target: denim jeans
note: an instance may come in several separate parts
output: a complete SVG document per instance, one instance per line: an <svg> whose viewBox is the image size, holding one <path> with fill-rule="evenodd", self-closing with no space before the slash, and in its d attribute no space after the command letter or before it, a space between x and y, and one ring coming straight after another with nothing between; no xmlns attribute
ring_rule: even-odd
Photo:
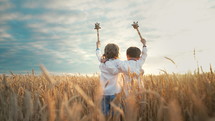
<svg viewBox="0 0 215 121"><path fill-rule="evenodd" d="M110 102L113 101L114 97L115 99L115 95L104 95L102 101L102 111L105 116L109 114L110 113L110 109L111 105L110 107Z"/></svg>

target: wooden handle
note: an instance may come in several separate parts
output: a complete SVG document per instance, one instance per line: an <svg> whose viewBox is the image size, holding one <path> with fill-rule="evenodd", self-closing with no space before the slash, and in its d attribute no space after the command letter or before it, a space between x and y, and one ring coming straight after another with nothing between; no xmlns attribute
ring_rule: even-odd
<svg viewBox="0 0 215 121"><path fill-rule="evenodd" d="M143 39L143 38L138 28L137 27L137 31L141 40Z"/></svg>
<svg viewBox="0 0 215 121"><path fill-rule="evenodd" d="M99 42L100 41L99 36L99 29L97 29L97 41Z"/></svg>
<svg viewBox="0 0 215 121"><path fill-rule="evenodd" d="M99 29L101 29L100 25L101 24L97 22L96 24L95 22L95 28L93 28L97 30L97 41L99 42L100 41L99 36Z"/></svg>

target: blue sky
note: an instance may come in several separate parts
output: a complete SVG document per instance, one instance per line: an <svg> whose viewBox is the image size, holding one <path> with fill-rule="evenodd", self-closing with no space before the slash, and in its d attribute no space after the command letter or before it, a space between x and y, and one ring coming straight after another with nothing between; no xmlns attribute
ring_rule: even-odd
<svg viewBox="0 0 215 121"><path fill-rule="evenodd" d="M126 60L125 51L130 46L134 46L141 47L137 33L131 26L133 21L139 21L141 34L146 38L148 47L148 57L146 62L143 67L145 70L146 74L155 74L159 73L161 69L171 72L181 73L196 69L196 61L207 71L210 63L214 68L215 60L215 50L214 45L215 38L214 34L215 30L215 0L125 0L38 0L0 0L0 73L7 73L10 71L17 73L23 73L30 72L32 68L39 73L39 64L45 65L50 72L57 73L78 73L89 74L99 72L98 64L95 53L96 32L93 28L95 22L100 22L102 27L100 33L103 49L106 44L111 42L119 45L122 60ZM163 57L168 57L176 61L175 65ZM194 48L196 52L196 59L195 61L193 54Z"/></svg>

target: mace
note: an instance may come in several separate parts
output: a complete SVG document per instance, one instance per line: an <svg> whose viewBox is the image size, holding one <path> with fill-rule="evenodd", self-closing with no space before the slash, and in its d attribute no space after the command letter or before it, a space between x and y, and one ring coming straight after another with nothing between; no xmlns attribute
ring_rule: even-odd
<svg viewBox="0 0 215 121"><path fill-rule="evenodd" d="M141 40L143 39L140 32L138 28L139 27L138 22L137 20L137 22L133 22L132 27L133 25L133 28L137 30L138 33Z"/></svg>
<svg viewBox="0 0 215 121"><path fill-rule="evenodd" d="M95 28L93 28L97 30L97 41L100 42L99 35L99 29L101 29L100 25L101 24L97 22L96 24L95 22Z"/></svg>

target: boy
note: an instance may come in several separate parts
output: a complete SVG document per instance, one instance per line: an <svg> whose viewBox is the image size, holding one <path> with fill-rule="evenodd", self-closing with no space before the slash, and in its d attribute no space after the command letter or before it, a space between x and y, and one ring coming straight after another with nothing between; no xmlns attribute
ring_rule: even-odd
<svg viewBox="0 0 215 121"><path fill-rule="evenodd" d="M139 88L140 89L144 87L143 83L141 83L141 79L140 78L142 74L143 76L144 70L143 71L142 67L145 61L147 56L147 52L146 41L145 39L141 39L142 45L143 43L142 52L141 52L139 48L135 47L129 47L126 52L127 60L128 61L124 61L120 63L119 64L119 68L118 66L119 71L123 73L125 81L124 84L125 93L127 96L130 91L128 91L132 88L130 87L135 85L133 85L134 82L132 81L136 80Z"/></svg>
<svg viewBox="0 0 215 121"><path fill-rule="evenodd" d="M129 82L131 81L131 77L129 76L133 76L133 77L137 76L137 77L143 74L144 72L142 68L143 65L146 59L147 55L147 50L146 43L145 39L142 39L141 41L143 45L142 52L141 52L139 48L135 47L129 47L126 52L127 60L128 61L124 61L120 63L119 64L119 68L118 66L119 71L123 72L125 75L125 80ZM140 81L139 78L138 80Z"/></svg>

